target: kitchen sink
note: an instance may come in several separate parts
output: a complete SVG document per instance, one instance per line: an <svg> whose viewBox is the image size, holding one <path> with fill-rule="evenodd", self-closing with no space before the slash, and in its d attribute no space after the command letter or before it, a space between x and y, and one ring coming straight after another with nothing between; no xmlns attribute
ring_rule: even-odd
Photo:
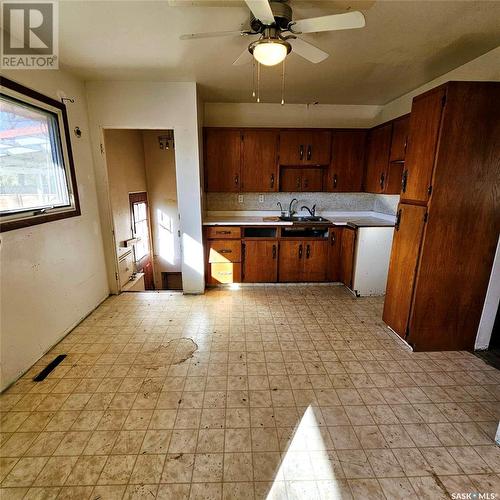
<svg viewBox="0 0 500 500"><path fill-rule="evenodd" d="M309 222L318 222L329 223L330 221L320 216L291 216L293 217L285 216L281 216L278 218L282 221L289 222L302 222L300 223Z"/></svg>

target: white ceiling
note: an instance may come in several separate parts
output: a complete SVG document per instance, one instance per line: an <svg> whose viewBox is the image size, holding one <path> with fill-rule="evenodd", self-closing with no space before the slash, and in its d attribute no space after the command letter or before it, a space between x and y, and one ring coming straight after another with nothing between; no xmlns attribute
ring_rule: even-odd
<svg viewBox="0 0 500 500"><path fill-rule="evenodd" d="M293 53L286 60L286 98L289 103L319 102L323 104L383 104L459 66L500 45L500 1L355 1L295 0L295 19L340 12L350 5L365 12L367 26L361 29L304 35L305 39L330 53L330 57L320 64L309 63ZM233 37L180 41L178 36L185 33L239 29L247 24L249 12L244 3L236 0L226 0L230 7L199 6L204 1L175 0L180 6L171 6L168 1L89 1L67 0L60 3L60 65L87 80L142 80L197 81L203 100L214 102L251 102L252 65L232 66L233 62L249 43L249 38ZM279 102L280 82L280 69L275 67L262 70L261 94L264 101Z"/></svg>

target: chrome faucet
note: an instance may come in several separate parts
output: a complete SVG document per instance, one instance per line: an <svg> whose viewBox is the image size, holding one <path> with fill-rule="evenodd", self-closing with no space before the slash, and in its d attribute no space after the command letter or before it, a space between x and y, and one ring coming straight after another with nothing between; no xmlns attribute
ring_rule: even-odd
<svg viewBox="0 0 500 500"><path fill-rule="evenodd" d="M295 198L293 198L290 202L289 207L289 211L288 209L289 215L289 217L293 217L293 216L296 212L294 208L293 207L294 202L298 203L298 200Z"/></svg>
<svg viewBox="0 0 500 500"><path fill-rule="evenodd" d="M281 216L285 216L286 214L286 213L283 208L282 203L278 201L277 204L278 207L280 208Z"/></svg>
<svg viewBox="0 0 500 500"><path fill-rule="evenodd" d="M306 206L302 206L301 209L302 210L307 210L312 217L314 217L316 213L316 205L315 203L312 207L312 209L310 209Z"/></svg>

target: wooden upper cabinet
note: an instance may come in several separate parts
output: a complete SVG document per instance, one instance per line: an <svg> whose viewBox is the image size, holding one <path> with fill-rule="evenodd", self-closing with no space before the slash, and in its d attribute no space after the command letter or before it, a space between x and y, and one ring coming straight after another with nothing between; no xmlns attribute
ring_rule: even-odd
<svg viewBox="0 0 500 500"><path fill-rule="evenodd" d="M403 188L401 194L401 201L427 202L431 191L431 182L441 125L441 120L445 97L445 89L442 87L417 97L413 101L409 128L408 143L405 161L405 171L403 175Z"/></svg>
<svg viewBox="0 0 500 500"><path fill-rule="evenodd" d="M388 167L392 134L392 122L370 130L368 136L368 140L365 179L365 191L373 193L383 193L386 186L387 171Z"/></svg>
<svg viewBox="0 0 500 500"><path fill-rule="evenodd" d="M306 146L304 165L308 165L312 166L319 165L325 166L330 163L331 151L331 132L327 130L311 130L308 134L309 139Z"/></svg>
<svg viewBox="0 0 500 500"><path fill-rule="evenodd" d="M400 204L398 208L397 217L392 247L384 307L382 319L388 325L402 338L406 337L407 328L412 300L418 260L424 224L424 218L426 211L426 207L412 205Z"/></svg>
<svg viewBox="0 0 500 500"><path fill-rule="evenodd" d="M405 159L405 155L407 144L409 126L410 114L401 117L393 121L393 128L389 162L403 162Z"/></svg>
<svg viewBox="0 0 500 500"><path fill-rule="evenodd" d="M362 191L365 152L366 134L366 130L362 129L355 129L349 130L333 130L332 135L331 160L327 173L324 190L332 192L358 192Z"/></svg>
<svg viewBox="0 0 500 500"><path fill-rule="evenodd" d="M239 130L229 129L215 129L207 128L205 132L204 165L205 175L205 186L207 192L240 192L240 184L241 135Z"/></svg>
<svg viewBox="0 0 500 500"><path fill-rule="evenodd" d="M242 130L242 153L241 176L241 192L272 192L278 190L278 146L279 132L275 130L270 130L263 129L259 130Z"/></svg>
<svg viewBox="0 0 500 500"><path fill-rule="evenodd" d="M305 168L301 170L301 191L306 192L319 192L323 190L323 169L319 168Z"/></svg>
<svg viewBox="0 0 500 500"><path fill-rule="evenodd" d="M331 135L330 130L302 129L296 130L285 130L280 132L280 144L279 149L280 165L289 165L293 166L308 165L306 166L328 165L330 161Z"/></svg>
<svg viewBox="0 0 500 500"><path fill-rule="evenodd" d="M305 168L283 167L281 169L280 182L280 192L321 192L323 189L323 183L324 169L311 167Z"/></svg>

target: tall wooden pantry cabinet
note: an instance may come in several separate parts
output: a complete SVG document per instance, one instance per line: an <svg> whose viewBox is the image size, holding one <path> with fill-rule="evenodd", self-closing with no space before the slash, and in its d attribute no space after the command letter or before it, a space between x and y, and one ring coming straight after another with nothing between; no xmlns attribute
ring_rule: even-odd
<svg viewBox="0 0 500 500"><path fill-rule="evenodd" d="M383 316L383 320L417 351L456 350L473 349L500 230L500 82L448 82L413 99L400 205L398 209Z"/></svg>

